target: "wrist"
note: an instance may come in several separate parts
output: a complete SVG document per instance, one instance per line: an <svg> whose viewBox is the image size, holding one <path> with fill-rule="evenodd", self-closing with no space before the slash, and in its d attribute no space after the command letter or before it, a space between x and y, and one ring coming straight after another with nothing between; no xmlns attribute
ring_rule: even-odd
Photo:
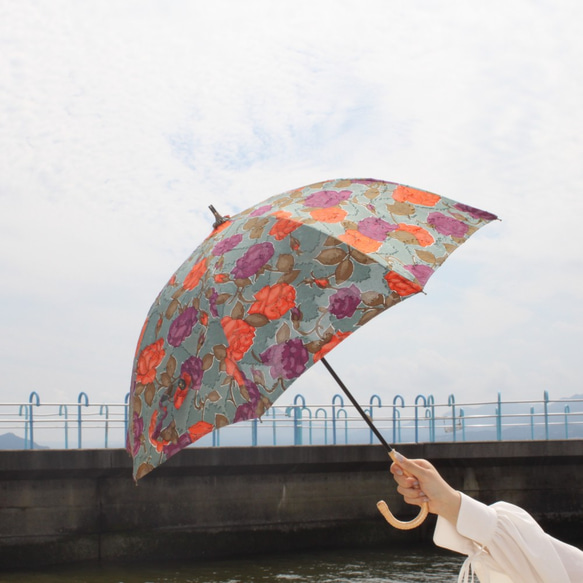
<svg viewBox="0 0 583 583"><path fill-rule="evenodd" d="M455 526L457 522L461 505L461 496L460 492L451 488L443 498L437 513Z"/></svg>

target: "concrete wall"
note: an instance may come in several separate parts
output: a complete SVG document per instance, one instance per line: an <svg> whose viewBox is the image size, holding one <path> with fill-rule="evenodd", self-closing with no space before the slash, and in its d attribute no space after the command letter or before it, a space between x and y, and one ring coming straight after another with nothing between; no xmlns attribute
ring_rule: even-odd
<svg viewBox="0 0 583 583"><path fill-rule="evenodd" d="M189 559L317 547L372 546L408 543L430 539L434 522L430 519L419 529L407 532L393 530L376 511L376 501L382 498L404 519L416 512L398 500L388 468L390 463L382 447L376 446L319 446L240 448L192 448L184 451L134 485L131 475L130 459L124 450L57 450L0 452L0 567L7 568L87 560ZM502 499L524 506L552 533L565 539L583 539L583 441L576 441L403 445L398 448L406 456L430 458L454 486L485 502Z"/></svg>

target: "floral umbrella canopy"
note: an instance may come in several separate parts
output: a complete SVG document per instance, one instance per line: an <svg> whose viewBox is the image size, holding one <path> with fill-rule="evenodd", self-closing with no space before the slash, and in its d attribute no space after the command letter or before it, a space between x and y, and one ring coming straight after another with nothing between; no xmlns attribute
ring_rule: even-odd
<svg viewBox="0 0 583 583"><path fill-rule="evenodd" d="M395 183L369 179L342 179L315 184L277 195L233 217L216 221L212 232L172 276L151 307L139 339L133 368L127 447L134 459L134 479L139 479L185 447L216 428L261 416L303 372L368 321L402 300L422 291L429 278L453 251L496 216L441 196Z"/></svg>

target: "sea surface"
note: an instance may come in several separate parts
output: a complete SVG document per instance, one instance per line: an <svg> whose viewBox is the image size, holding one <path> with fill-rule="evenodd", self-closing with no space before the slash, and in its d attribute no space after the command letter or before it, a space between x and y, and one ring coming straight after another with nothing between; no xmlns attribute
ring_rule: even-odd
<svg viewBox="0 0 583 583"><path fill-rule="evenodd" d="M182 563L154 563L125 565L105 564L88 564L47 568L41 571L0 573L0 583L272 583L408 583L412 582L431 583L455 583L464 557L440 551L430 546L385 550L353 550L306 552L297 552L279 555L255 556L248 558Z"/></svg>

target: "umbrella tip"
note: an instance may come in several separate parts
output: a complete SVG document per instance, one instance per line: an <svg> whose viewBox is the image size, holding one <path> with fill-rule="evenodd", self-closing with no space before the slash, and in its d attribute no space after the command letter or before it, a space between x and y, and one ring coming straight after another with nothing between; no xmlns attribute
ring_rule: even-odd
<svg viewBox="0 0 583 583"><path fill-rule="evenodd" d="M215 229L219 226L227 221L227 219L220 215L213 205L209 205L209 208L213 214L216 220L213 224L213 229Z"/></svg>

